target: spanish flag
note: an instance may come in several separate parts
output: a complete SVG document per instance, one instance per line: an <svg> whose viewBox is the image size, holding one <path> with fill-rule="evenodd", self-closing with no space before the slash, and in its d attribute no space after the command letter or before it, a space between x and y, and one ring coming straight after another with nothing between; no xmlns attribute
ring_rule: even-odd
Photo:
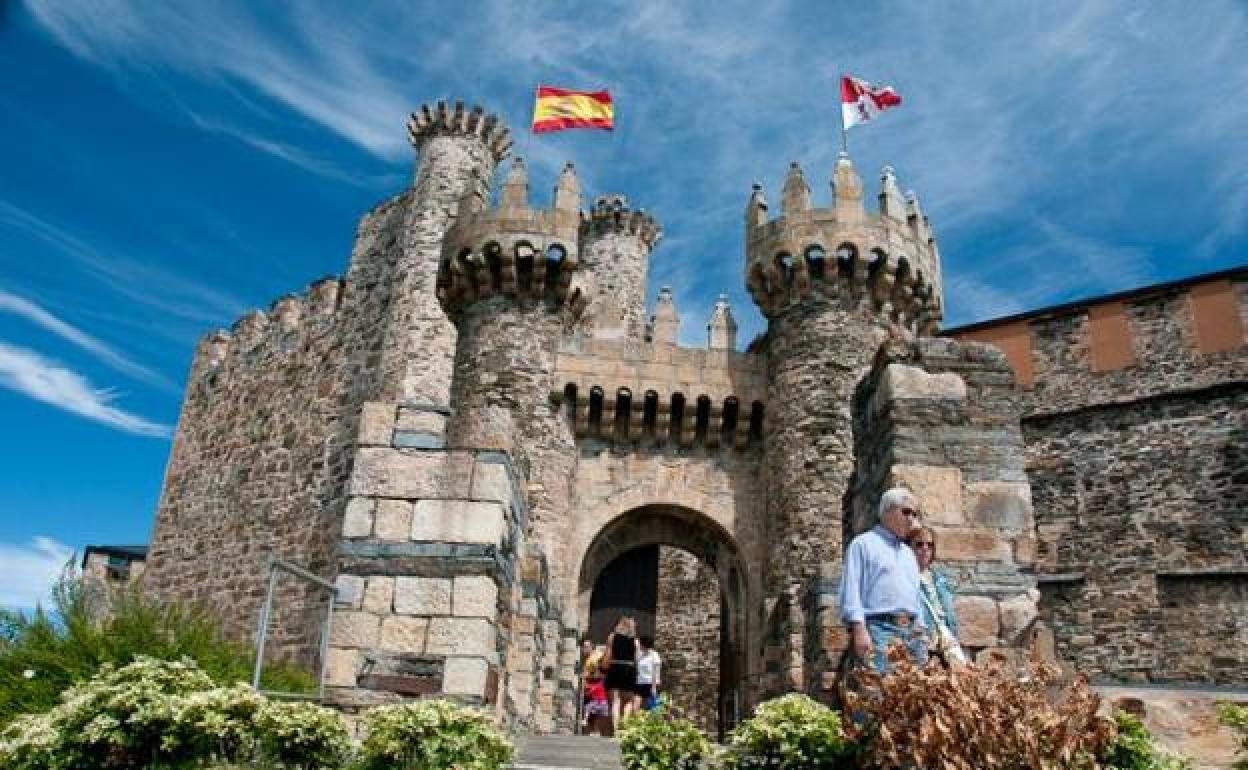
<svg viewBox="0 0 1248 770"><path fill-rule="evenodd" d="M575 91L540 85L537 90L532 127L533 133L543 133L575 128L595 128L613 130L613 104L608 91L589 92Z"/></svg>

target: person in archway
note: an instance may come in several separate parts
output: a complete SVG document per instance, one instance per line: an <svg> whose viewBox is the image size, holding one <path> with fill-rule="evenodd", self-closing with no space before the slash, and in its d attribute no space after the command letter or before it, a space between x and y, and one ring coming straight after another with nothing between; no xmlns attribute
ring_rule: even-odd
<svg viewBox="0 0 1248 770"><path fill-rule="evenodd" d="M621 719L632 714L635 709L635 693L637 685L637 659L639 652L634 619L628 615L621 615L607 641L607 671L605 684L610 702L612 731L617 728Z"/></svg>
<svg viewBox="0 0 1248 770"><path fill-rule="evenodd" d="M654 648L654 641L652 637L643 634L639 639L640 651L637 662L637 678L636 697L634 708L652 710L658 707L658 696L661 683L661 668L662 660L659 654Z"/></svg>
<svg viewBox="0 0 1248 770"><path fill-rule="evenodd" d="M607 693L604 683L606 648L602 646L595 646L591 638L587 636L582 640L581 658L578 664L583 684L583 715L582 726L585 734L597 734L605 736L609 734L607 719L609 712Z"/></svg>
<svg viewBox="0 0 1248 770"><path fill-rule="evenodd" d="M898 487L884 492L879 503L878 525L854 538L846 552L840 594L842 620L849 630L851 655L855 663L869 666L882 673L888 672L887 649L893 643L902 643L916 663L926 663L927 653L920 595L920 577L917 559L905 540L921 525L921 512L915 496L908 490Z"/></svg>
<svg viewBox="0 0 1248 770"><path fill-rule="evenodd" d="M929 526L923 526L913 532L908 541L915 554L920 572L920 594L922 614L927 631L928 655L938 660L947 668L965 664L967 660L958 640L959 627L953 600L953 594L946 577L940 572L932 568L936 555L936 534Z"/></svg>

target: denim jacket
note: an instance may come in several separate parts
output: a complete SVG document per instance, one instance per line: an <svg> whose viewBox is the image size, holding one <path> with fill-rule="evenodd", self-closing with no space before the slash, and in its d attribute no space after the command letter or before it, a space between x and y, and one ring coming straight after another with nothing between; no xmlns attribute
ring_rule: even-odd
<svg viewBox="0 0 1248 770"><path fill-rule="evenodd" d="M948 580L943 574L935 569L930 569L936 593L944 613L946 623L956 639L959 634L959 625L954 608L953 593ZM934 629L936 622L925 602L922 602L922 610L927 628Z"/></svg>

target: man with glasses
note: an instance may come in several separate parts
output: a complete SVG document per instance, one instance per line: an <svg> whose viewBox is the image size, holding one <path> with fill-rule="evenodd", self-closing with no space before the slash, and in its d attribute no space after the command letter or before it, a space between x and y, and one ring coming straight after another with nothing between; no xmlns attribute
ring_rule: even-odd
<svg viewBox="0 0 1248 770"><path fill-rule="evenodd" d="M914 495L904 488L893 488L884 493L879 504L879 524L854 538L846 552L840 591L841 616L850 633L850 652L856 663L868 665L883 674L888 671L887 649L894 641L903 644L916 662L925 663L927 655L923 617L921 613L920 574L915 555L905 541L921 523L921 513Z"/></svg>

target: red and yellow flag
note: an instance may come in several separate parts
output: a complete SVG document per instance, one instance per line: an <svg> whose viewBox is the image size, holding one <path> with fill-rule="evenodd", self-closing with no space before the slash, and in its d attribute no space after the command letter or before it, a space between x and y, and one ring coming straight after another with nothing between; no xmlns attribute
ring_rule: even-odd
<svg viewBox="0 0 1248 770"><path fill-rule="evenodd" d="M574 128L593 128L613 130L613 104L608 91L587 92L570 90L546 86L538 86L532 125L533 133L543 133Z"/></svg>

